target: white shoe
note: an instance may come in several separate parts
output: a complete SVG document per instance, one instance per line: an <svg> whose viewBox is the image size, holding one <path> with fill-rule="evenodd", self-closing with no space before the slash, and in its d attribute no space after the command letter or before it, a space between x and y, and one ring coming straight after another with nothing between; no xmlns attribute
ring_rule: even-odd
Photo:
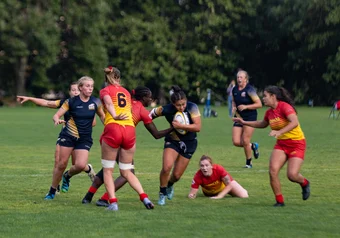
<svg viewBox="0 0 340 238"><path fill-rule="evenodd" d="M88 175L91 181L94 182L94 181L96 174L94 170L92 165L90 164L88 164L89 168L91 169L88 173Z"/></svg>
<svg viewBox="0 0 340 238"><path fill-rule="evenodd" d="M118 206L117 202L113 202L115 203L111 203L106 209L106 210L113 211L117 211L118 210Z"/></svg>

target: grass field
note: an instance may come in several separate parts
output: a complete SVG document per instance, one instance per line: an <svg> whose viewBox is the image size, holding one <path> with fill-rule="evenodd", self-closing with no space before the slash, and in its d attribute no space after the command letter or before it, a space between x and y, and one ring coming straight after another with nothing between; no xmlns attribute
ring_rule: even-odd
<svg viewBox="0 0 340 238"><path fill-rule="evenodd" d="M55 143L60 127L53 127L52 116L55 110L43 108L21 108L0 108L0 166L1 170L0 177L1 188L0 197L0 237L99 237L103 236L118 237L340 237L339 227L340 217L340 170L339 166L340 120L327 119L330 108L312 108L302 107L298 108L300 122L307 139L307 150L305 162L301 171L311 182L311 197L306 201L302 201L300 185L289 182L285 175L285 169L280 174L286 207L276 209L272 205L276 203L269 184L268 169L268 160L275 140L268 136L269 128L256 130L252 140L260 142L260 159L253 161L253 169L243 169L244 161L244 154L242 149L234 147L231 142L231 129L232 123L227 116L227 109L223 107L215 108L220 116L216 118L202 118L202 129L198 136L199 146L187 170L180 181L175 186L175 197L163 207L157 205L154 210L146 210L135 192L128 186L123 187L117 194L119 201L119 212L107 212L104 208L96 207L94 203L101 195L105 188L99 189L92 204L86 205L80 203L90 184L89 178L83 173L72 178L69 192L60 194L52 201L43 201L44 196L48 191L51 181ZM198 167L198 160L202 154L210 155L216 163L222 164L241 185L248 190L250 198L246 199L232 198L228 197L220 200L211 200L199 194L198 198L194 200L186 199L192 178ZM158 196L163 140L154 140L142 124L137 129L137 149L135 160L137 174L150 198L156 204ZM95 142L90 154L90 162L97 172L100 168L100 149L98 140L104 126L98 124L94 129L93 137ZM154 120L160 130L167 127L164 117ZM261 109L259 118L263 116L265 109Z"/></svg>

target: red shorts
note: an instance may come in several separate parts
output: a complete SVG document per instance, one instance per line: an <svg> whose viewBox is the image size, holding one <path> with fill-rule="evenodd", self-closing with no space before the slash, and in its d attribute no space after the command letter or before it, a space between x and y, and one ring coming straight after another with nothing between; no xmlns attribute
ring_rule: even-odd
<svg viewBox="0 0 340 238"><path fill-rule="evenodd" d="M114 148L118 148L120 147L126 150L130 149L135 145L136 141L136 136L135 127L131 126L124 126L114 123L110 123L105 126L102 134L100 138L100 144L103 141L111 147Z"/></svg>
<svg viewBox="0 0 340 238"><path fill-rule="evenodd" d="M305 139L301 140L293 140L287 139L289 140L277 140L276 145L275 143L274 149L281 150L287 155L288 159L291 158L295 157L299 158L304 159L306 148L306 141Z"/></svg>

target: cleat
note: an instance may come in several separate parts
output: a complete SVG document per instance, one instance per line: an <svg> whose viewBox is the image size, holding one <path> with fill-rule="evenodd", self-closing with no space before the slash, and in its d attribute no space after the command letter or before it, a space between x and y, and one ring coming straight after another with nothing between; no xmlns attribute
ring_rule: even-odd
<svg viewBox="0 0 340 238"><path fill-rule="evenodd" d="M280 203L278 202L273 205L275 207L283 207L286 205L284 203Z"/></svg>
<svg viewBox="0 0 340 238"><path fill-rule="evenodd" d="M117 211L118 210L118 206L117 202L116 202L109 204L109 205L106 209L106 210L113 211Z"/></svg>
<svg viewBox="0 0 340 238"><path fill-rule="evenodd" d="M143 203L148 210L153 209L154 209L154 204L148 199L150 198L144 198Z"/></svg>
<svg viewBox="0 0 340 238"><path fill-rule="evenodd" d="M94 170L92 165L90 164L88 164L88 165L91 170L87 173L88 175L88 176L93 183L96 175L96 174Z"/></svg>
<svg viewBox="0 0 340 238"><path fill-rule="evenodd" d="M82 200L82 204L90 204L92 200L93 199L89 199L86 195Z"/></svg>
<svg viewBox="0 0 340 238"><path fill-rule="evenodd" d="M96 205L97 206L109 207L110 203L109 205L108 201L102 199L98 199L100 200L97 200Z"/></svg>
<svg viewBox="0 0 340 238"><path fill-rule="evenodd" d="M259 144L255 142L256 143L252 143L251 146L252 151L253 149L253 154L256 160L257 159L259 158L259 149L258 151L259 147Z"/></svg>
<svg viewBox="0 0 340 238"><path fill-rule="evenodd" d="M62 182L61 191L65 193L68 192L70 183L70 179L66 178L65 175L65 174L69 172L67 171L63 174L62 178Z"/></svg>
<svg viewBox="0 0 340 238"><path fill-rule="evenodd" d="M50 193L47 193L44 199L45 200L53 200L55 196L55 194L53 194L49 192Z"/></svg>
<svg viewBox="0 0 340 238"><path fill-rule="evenodd" d="M308 184L304 187L302 189L302 198L303 200L307 200L309 198L310 194L310 183L308 180Z"/></svg>
<svg viewBox="0 0 340 238"><path fill-rule="evenodd" d="M162 205L161 206L165 205L165 197L167 196L162 193L159 193L159 196L158 205Z"/></svg>
<svg viewBox="0 0 340 238"><path fill-rule="evenodd" d="M246 168L251 169L252 167L252 165L246 165L242 168Z"/></svg>
<svg viewBox="0 0 340 238"><path fill-rule="evenodd" d="M172 200L172 199L174 195L174 190L173 186L168 187L166 188L167 194L167 196L168 200Z"/></svg>

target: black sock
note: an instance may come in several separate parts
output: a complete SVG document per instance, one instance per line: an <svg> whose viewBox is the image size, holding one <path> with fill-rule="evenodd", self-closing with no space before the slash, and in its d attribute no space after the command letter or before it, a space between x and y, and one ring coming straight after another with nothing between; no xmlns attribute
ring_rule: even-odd
<svg viewBox="0 0 340 238"><path fill-rule="evenodd" d="M164 194L162 195L167 195L166 187L160 187L160 193Z"/></svg>
<svg viewBox="0 0 340 238"><path fill-rule="evenodd" d="M172 186L173 186L174 183L169 181L167 186L168 188Z"/></svg>
<svg viewBox="0 0 340 238"><path fill-rule="evenodd" d="M91 167L89 166L88 165L89 169L90 170L85 171L85 173L89 173L91 171Z"/></svg>
<svg viewBox="0 0 340 238"><path fill-rule="evenodd" d="M251 162L252 158L248 159L246 159L246 165L251 165Z"/></svg>
<svg viewBox="0 0 340 238"><path fill-rule="evenodd" d="M94 195L94 193L88 192L87 193L85 196L86 199L92 201L92 199Z"/></svg>
<svg viewBox="0 0 340 238"><path fill-rule="evenodd" d="M66 171L64 174L64 177L67 179L69 179L73 176L70 176L68 172L70 171Z"/></svg>
<svg viewBox="0 0 340 238"><path fill-rule="evenodd" d="M56 189L52 187L50 187L49 193L51 194L55 194L56 193Z"/></svg>

